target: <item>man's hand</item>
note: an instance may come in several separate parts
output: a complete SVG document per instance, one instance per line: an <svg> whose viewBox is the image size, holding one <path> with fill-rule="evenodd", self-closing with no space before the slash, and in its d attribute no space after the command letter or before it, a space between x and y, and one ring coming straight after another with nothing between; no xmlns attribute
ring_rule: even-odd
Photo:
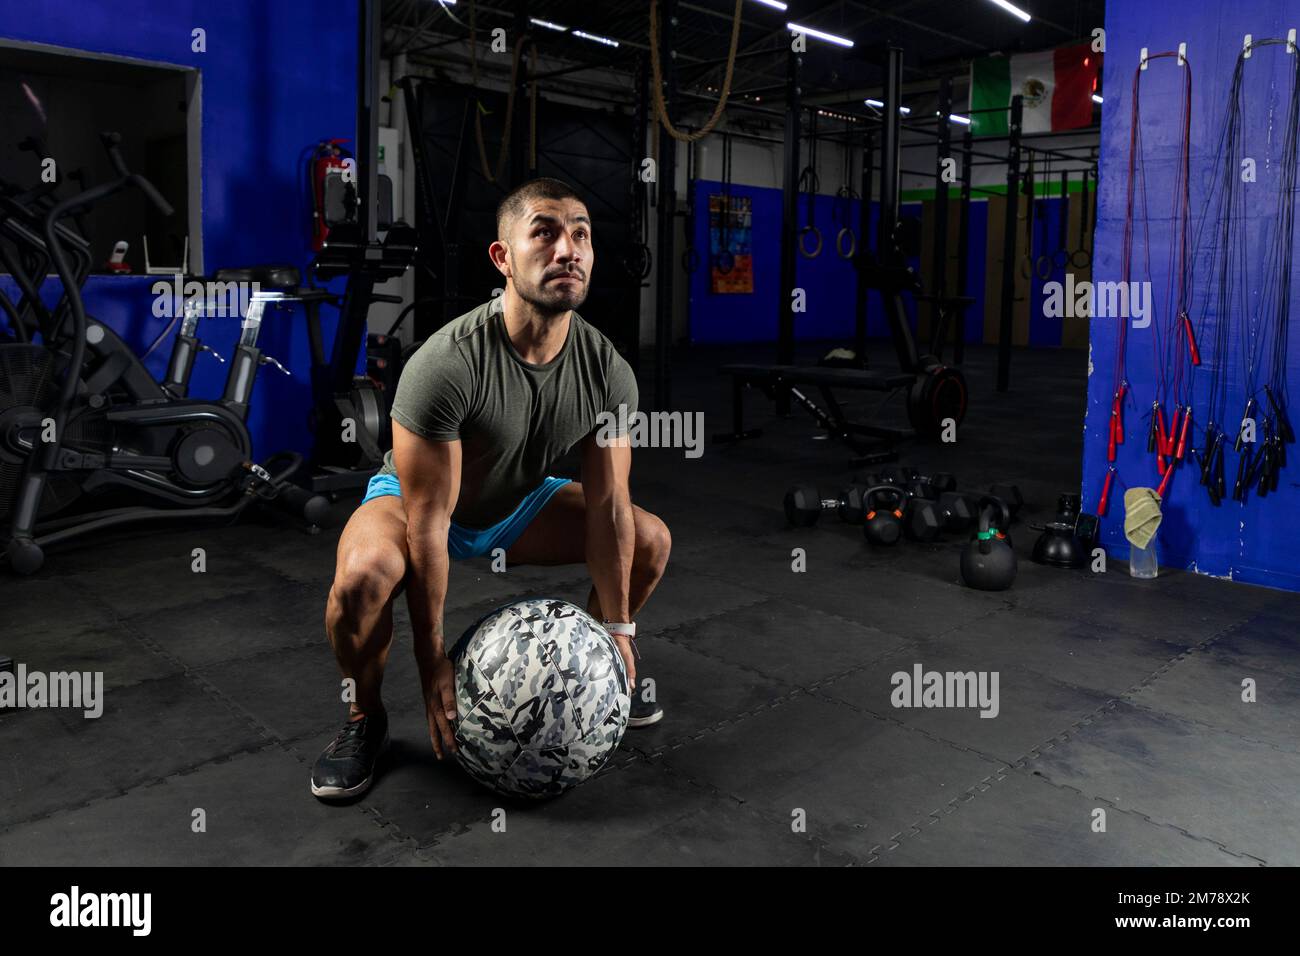
<svg viewBox="0 0 1300 956"><path fill-rule="evenodd" d="M441 761L446 753L453 753L457 750L453 722L457 718L455 700L455 666L444 653L432 662L428 675L422 680L430 738L437 758Z"/></svg>
<svg viewBox="0 0 1300 956"><path fill-rule="evenodd" d="M625 635L612 635L624 661L628 677L629 695L634 697L637 691L635 657L633 652L631 639Z"/></svg>

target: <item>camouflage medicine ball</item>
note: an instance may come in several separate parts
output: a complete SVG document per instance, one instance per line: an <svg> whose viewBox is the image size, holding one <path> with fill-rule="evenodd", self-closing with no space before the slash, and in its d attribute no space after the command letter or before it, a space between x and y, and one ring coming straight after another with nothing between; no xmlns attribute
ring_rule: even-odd
<svg viewBox="0 0 1300 956"><path fill-rule="evenodd" d="M471 627L450 654L455 664L458 762L477 781L508 796L539 799L558 795L595 774L618 745L626 727L630 704L627 671L614 640L590 615L570 603L552 599L527 599L495 610Z"/></svg>

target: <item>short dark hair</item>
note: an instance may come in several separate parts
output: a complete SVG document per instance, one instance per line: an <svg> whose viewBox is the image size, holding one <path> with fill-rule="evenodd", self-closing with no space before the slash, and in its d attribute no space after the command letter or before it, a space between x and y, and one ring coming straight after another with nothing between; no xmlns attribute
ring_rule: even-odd
<svg viewBox="0 0 1300 956"><path fill-rule="evenodd" d="M540 177L525 182L508 193L499 203L496 212L496 226L498 239L504 239L510 226L524 211L524 207L528 202L539 199L559 200L570 199L583 200L573 188L563 181L548 177Z"/></svg>

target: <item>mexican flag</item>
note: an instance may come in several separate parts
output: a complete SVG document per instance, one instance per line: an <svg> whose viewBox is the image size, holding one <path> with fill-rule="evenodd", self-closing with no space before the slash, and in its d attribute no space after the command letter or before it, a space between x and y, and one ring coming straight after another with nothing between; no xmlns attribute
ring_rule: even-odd
<svg viewBox="0 0 1300 956"><path fill-rule="evenodd" d="M1095 90L1102 56L1087 43L1037 53L981 58L972 62L970 92L972 130L975 136L1006 136L1009 130L1009 108L1013 95L1023 95L1023 133L1037 133L1080 128L1091 125L1093 110L1092 94ZM976 112L993 108L996 112Z"/></svg>

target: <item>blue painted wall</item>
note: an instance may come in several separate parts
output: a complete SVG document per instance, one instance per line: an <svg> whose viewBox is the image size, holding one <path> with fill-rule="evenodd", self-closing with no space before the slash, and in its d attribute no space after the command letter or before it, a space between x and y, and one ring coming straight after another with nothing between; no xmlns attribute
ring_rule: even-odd
<svg viewBox="0 0 1300 956"><path fill-rule="evenodd" d="M1191 185L1194 236L1200 224L1209 182L1219 166L1216 148L1235 61L1246 32L1256 37L1285 37L1288 29L1300 25L1300 12L1291 0L1239 0L1231 4L1183 4L1174 18L1164 6L1137 0L1109 0L1106 6L1105 108L1102 125L1100 188L1094 278L1099 281L1120 280L1133 76L1142 47L1165 52L1186 41L1193 77ZM1262 500L1252 495L1243 506L1227 499L1216 509L1199 485L1195 463L1185 463L1172 480L1157 543L1161 563L1270 586L1300 591L1300 451L1291 445L1289 467L1282 472L1279 491ZM1152 224L1153 281L1164 282L1169 255L1168 199L1177 152L1182 75L1171 59L1153 62L1141 82L1142 129ZM1279 123L1288 98L1293 61L1278 46L1258 50L1247 64L1245 142L1258 161L1258 183L1247 187L1251 209L1270 208L1278 191L1277 159L1281 154ZM1111 554L1127 555L1129 548L1122 532L1123 492L1127 487L1155 487L1159 479L1145 440L1155 374L1149 330L1129 329L1128 378L1133 394L1125 409L1127 441L1120 450L1110 513L1103 523L1103 540ZM1086 507L1096 507L1104 478L1115 352L1114 320L1093 319L1091 339L1093 373L1090 379L1082 481ZM1216 315L1211 309L1200 345L1206 362L1196 373L1194 429L1204 428L1214 326L1227 320L1237 329L1242 315ZM1193 274L1193 319L1210 301L1211 277L1205 269ZM1291 335L1288 359L1289 381L1295 386L1300 375L1300 336ZM1245 404L1240 383L1232 381L1226 406L1234 417ZM1292 261L1292 322L1299 314L1297 265ZM1236 458L1229 450L1225 460L1231 485Z"/></svg>
<svg viewBox="0 0 1300 956"><path fill-rule="evenodd" d="M202 72L202 212L206 270L262 262L286 262L305 267L311 256L308 228L309 209L300 172L304 149L325 137L355 136L357 18L355 0L226 0L222 4L195 0L115 0L60 0L54 5L15 0L0 0L0 37L194 67ZM249 422L256 454L263 457L284 448L309 452L310 358L304 315L287 310L268 316L260 344L294 372L290 380L266 365L258 379ZM88 311L116 329L138 350L146 349L168 321L151 316L150 280L142 277L95 276L86 285ZM201 397L220 396L225 368L204 355L196 365L192 394ZM203 337L228 357L239 332L237 319L214 319L203 326ZM207 31L207 52L191 52L191 31L198 26ZM167 340L148 364L157 376L163 372L170 344ZM334 311L324 309L326 342L333 338Z"/></svg>
<svg viewBox="0 0 1300 956"><path fill-rule="evenodd" d="M694 248L699 252L701 265L689 278L690 340L700 343L775 342L777 334L780 268L781 190L732 185L733 195L752 199L754 294L712 294L707 266L709 195L721 192L721 182L697 180L695 186ZM798 284L807 291L807 312L797 317L796 340L836 339L851 342L855 327L856 274L850 262L836 255L835 197L817 195L815 223L823 234L823 251L816 259L797 257ZM964 340L970 344L984 341L988 208L984 201L970 203L970 253L967 265L967 294L976 300L965 314ZM1062 322L1044 317L1042 307L1033 307L1030 312L1029 345L1055 348L1062 343ZM1044 223L1041 235L1049 253L1055 246L1062 203L1057 199L1043 199L1040 205ZM886 338L889 333L877 293L868 295L867 326L871 338ZM923 204L912 202L901 204L902 215L920 217ZM1031 307L1041 304L1043 280L1033 279ZM870 215L870 245L874 248L878 216L874 203ZM924 276L930 267L929 258L911 260ZM917 319L911 297L905 297L914 333ZM806 221L806 196L799 196L799 222ZM855 233L861 201L850 203ZM1048 280L1063 281L1064 269L1054 269ZM1072 223L1072 242L1077 241L1077 223ZM876 352L892 357L889 345Z"/></svg>

